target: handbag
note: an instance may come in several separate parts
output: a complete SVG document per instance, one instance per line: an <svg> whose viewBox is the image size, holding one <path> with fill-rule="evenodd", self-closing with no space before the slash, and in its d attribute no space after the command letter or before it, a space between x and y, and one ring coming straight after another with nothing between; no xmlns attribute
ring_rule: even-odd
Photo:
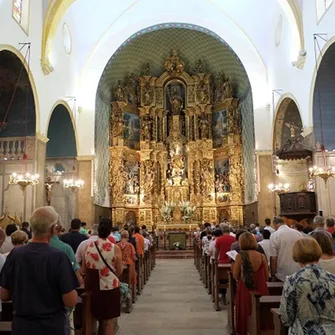
<svg viewBox="0 0 335 335"><path fill-rule="evenodd" d="M121 304L123 302L126 302L130 297L130 290L128 284L124 283L119 280L120 285L119 287L121 295L120 293ZM94 243L96 248L102 260L109 270L118 278L118 277L112 268L107 262L103 256L99 248L96 243L95 241Z"/></svg>
<svg viewBox="0 0 335 335"><path fill-rule="evenodd" d="M96 248L99 254L99 255L106 266L116 277L118 277L115 272L112 268L107 262L103 256L99 248L96 243L95 241L94 243Z"/></svg>

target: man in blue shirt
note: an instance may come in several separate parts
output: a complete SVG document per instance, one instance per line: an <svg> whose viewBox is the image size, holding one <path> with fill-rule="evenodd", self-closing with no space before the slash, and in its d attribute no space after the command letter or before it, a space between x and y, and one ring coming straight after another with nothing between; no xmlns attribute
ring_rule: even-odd
<svg viewBox="0 0 335 335"><path fill-rule="evenodd" d="M81 225L81 220L77 218L76 218L71 221L71 232L61 235L60 238L61 241L71 246L73 250L75 254L80 243L88 238L87 236L80 233Z"/></svg>
<svg viewBox="0 0 335 335"><path fill-rule="evenodd" d="M64 252L54 248L49 245L53 227L58 221L58 215L52 207L42 207L35 210L32 215L31 224L33 238L27 245L14 249L8 256L0 276L1 298L4 302L12 299L14 312L12 326L12 335L66 335L66 307L71 308L75 307L77 300L76 286L78 288L78 282L70 261Z"/></svg>

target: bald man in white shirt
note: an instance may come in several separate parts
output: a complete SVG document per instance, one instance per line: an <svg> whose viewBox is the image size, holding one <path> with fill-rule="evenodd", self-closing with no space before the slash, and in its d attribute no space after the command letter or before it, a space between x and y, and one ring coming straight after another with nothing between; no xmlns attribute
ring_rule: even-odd
<svg viewBox="0 0 335 335"><path fill-rule="evenodd" d="M282 218L276 216L273 221L273 225L276 231L270 236L270 245L269 252L270 258L271 280L276 280L285 281L286 277L300 270L300 265L293 260L292 253L293 246L296 241L301 239L302 237L301 233L293 229L289 228Z"/></svg>

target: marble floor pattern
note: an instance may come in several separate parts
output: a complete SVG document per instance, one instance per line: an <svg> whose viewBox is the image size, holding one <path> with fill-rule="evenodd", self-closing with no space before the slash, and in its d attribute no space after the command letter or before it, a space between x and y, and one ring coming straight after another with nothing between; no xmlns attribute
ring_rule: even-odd
<svg viewBox="0 0 335 335"><path fill-rule="evenodd" d="M215 312L211 299L200 280L192 259L185 259L163 260L157 260L155 268L141 295L138 299L131 314L122 314L119 320L119 330L117 335L226 335L230 333L226 330L227 318L227 311Z"/></svg>

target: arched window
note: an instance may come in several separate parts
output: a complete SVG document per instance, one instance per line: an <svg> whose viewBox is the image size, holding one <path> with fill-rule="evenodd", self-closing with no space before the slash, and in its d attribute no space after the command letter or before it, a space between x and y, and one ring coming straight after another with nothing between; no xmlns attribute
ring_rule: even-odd
<svg viewBox="0 0 335 335"><path fill-rule="evenodd" d="M329 8L333 2L333 0L316 0L316 5L317 21L320 22L320 21Z"/></svg>
<svg viewBox="0 0 335 335"><path fill-rule="evenodd" d="M13 0L13 6L12 13L13 17L24 31L27 35L28 34L29 22L29 14L30 0Z"/></svg>

